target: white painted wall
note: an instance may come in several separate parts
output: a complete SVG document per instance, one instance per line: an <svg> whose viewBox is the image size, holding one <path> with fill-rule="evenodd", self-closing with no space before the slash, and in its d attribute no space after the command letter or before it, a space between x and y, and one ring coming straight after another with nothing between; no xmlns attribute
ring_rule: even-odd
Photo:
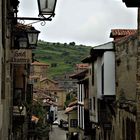
<svg viewBox="0 0 140 140"><path fill-rule="evenodd" d="M104 53L104 95L115 95L115 55L113 51L108 51Z"/></svg>
<svg viewBox="0 0 140 140"><path fill-rule="evenodd" d="M104 95L115 95L115 53L112 51L105 51L102 57L98 57L96 61L94 63L95 68L95 72L97 83L97 97L100 98L102 97L102 71L101 73L102 69L102 65L104 64L104 82L103 80L104 86ZM109 50L110 48L110 43L109 45Z"/></svg>
<svg viewBox="0 0 140 140"><path fill-rule="evenodd" d="M55 106L51 105L50 110L51 111L53 111L53 121L55 121L55 117L57 116L57 106Z"/></svg>
<svg viewBox="0 0 140 140"><path fill-rule="evenodd" d="M101 89L102 91L101 82L101 67L103 63L103 58L101 57L98 57L96 62L95 60L95 65L98 65L96 67L96 71L95 76L96 74L97 87L96 85L97 91L97 98L100 98L102 96Z"/></svg>

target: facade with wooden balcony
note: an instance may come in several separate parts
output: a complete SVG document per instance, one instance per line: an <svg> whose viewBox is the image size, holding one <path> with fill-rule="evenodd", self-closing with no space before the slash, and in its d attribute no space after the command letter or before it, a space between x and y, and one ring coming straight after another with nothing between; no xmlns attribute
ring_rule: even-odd
<svg viewBox="0 0 140 140"><path fill-rule="evenodd" d="M90 120L89 111L89 81L88 68L86 64L86 69L82 70L83 71L78 71L78 72L72 75L71 74L71 78L76 79L78 80L77 85L78 91L77 89L78 104L77 109L78 121L79 135L78 133L79 140L82 140L84 138L90 139L91 137L91 132L92 132Z"/></svg>
<svg viewBox="0 0 140 140"><path fill-rule="evenodd" d="M115 102L115 58L114 47L112 42L110 42L105 44L97 46L91 49L90 56L89 56L81 61L88 64L89 62L89 113L92 131L91 135L93 139L100 140L100 139L109 140L110 136L111 136L112 122L112 118L113 112L111 112L113 109L112 104L114 100Z"/></svg>
<svg viewBox="0 0 140 140"><path fill-rule="evenodd" d="M65 110L65 114L69 115L68 116L68 120L67 118L68 123L68 127L67 140L78 140L79 131L78 124L78 119L77 115L78 115L77 111L77 107L78 101L76 100L72 102L70 102L70 104L68 106Z"/></svg>

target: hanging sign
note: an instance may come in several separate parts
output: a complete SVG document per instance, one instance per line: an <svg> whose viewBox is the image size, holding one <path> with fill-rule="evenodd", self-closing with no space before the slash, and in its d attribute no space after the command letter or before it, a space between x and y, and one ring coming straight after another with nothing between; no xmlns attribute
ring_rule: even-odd
<svg viewBox="0 0 140 140"><path fill-rule="evenodd" d="M14 49L13 51L12 49L11 58L11 63L18 64L23 64L32 63L32 50L28 49Z"/></svg>

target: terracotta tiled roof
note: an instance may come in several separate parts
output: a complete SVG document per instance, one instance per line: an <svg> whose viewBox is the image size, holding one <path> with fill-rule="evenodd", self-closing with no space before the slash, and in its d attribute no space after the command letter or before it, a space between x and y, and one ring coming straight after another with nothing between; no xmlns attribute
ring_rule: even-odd
<svg viewBox="0 0 140 140"><path fill-rule="evenodd" d="M78 100L76 100L74 101L70 103L69 103L68 107L70 107L78 104Z"/></svg>
<svg viewBox="0 0 140 140"><path fill-rule="evenodd" d="M89 66L89 64L76 64L76 67L80 69L80 68L84 69L82 68L88 68Z"/></svg>
<svg viewBox="0 0 140 140"><path fill-rule="evenodd" d="M122 43L127 42L132 39L133 40L137 38L137 33L133 34L130 34L132 35L125 36L119 39L114 40L114 43L117 44L124 44Z"/></svg>
<svg viewBox="0 0 140 140"><path fill-rule="evenodd" d="M47 80L55 84L58 84L58 82L48 78L42 78L40 81L40 82L47 81Z"/></svg>
<svg viewBox="0 0 140 140"><path fill-rule="evenodd" d="M18 29L27 30L32 28L33 27L29 25L25 25L20 23L19 23L14 26Z"/></svg>
<svg viewBox="0 0 140 140"><path fill-rule="evenodd" d="M123 36L128 36L133 34L137 32L137 30L135 29L112 29L110 35L110 37Z"/></svg>
<svg viewBox="0 0 140 140"><path fill-rule="evenodd" d="M38 123L39 119L37 116L33 115L32 114L31 121L37 123Z"/></svg>
<svg viewBox="0 0 140 140"><path fill-rule="evenodd" d="M42 92L38 91L37 93L33 93L33 100L37 102L38 100L42 100L42 104L45 106L46 105L52 105L57 106L57 103L53 101L55 101L54 98L49 96Z"/></svg>
<svg viewBox="0 0 140 140"><path fill-rule="evenodd" d="M44 66L50 66L46 63L43 63L35 61L36 62L31 63L31 65Z"/></svg>
<svg viewBox="0 0 140 140"><path fill-rule="evenodd" d="M55 102L54 102L51 100L45 99L47 100L43 99L42 98L42 102L39 103L42 103L43 106L47 106L54 105L52 106L57 106L59 105ZM37 98L36 100L34 97L33 102L39 102Z"/></svg>
<svg viewBox="0 0 140 140"><path fill-rule="evenodd" d="M29 31L34 30L39 32L41 31L36 30L33 26L29 25L26 25L24 24L19 23L15 25L15 31L23 31L21 32L25 31Z"/></svg>
<svg viewBox="0 0 140 140"><path fill-rule="evenodd" d="M58 96L52 93L51 93L47 91L51 91L52 90L48 90L44 88L45 89L41 89L35 88L33 90L34 93L41 94L43 93L44 94L47 96L52 96L50 97L52 101L54 98L54 97L58 98ZM52 91L54 91L53 89ZM40 97L41 97L41 96L40 95Z"/></svg>
<svg viewBox="0 0 140 140"><path fill-rule="evenodd" d="M44 100L43 103L44 106L47 105L59 106L58 105L57 103L50 100L51 101L47 100Z"/></svg>
<svg viewBox="0 0 140 140"><path fill-rule="evenodd" d="M78 107L76 106L71 106L73 107L68 107L66 108L64 113L66 114L72 111Z"/></svg>
<svg viewBox="0 0 140 140"><path fill-rule="evenodd" d="M83 70L79 72L75 73L71 75L70 74L70 78L74 79L78 79L78 78L86 76L86 73L88 73L88 69L84 69L86 70Z"/></svg>
<svg viewBox="0 0 140 140"><path fill-rule="evenodd" d="M38 93L33 93L33 98L36 99L40 99L44 98L45 99L49 99L53 100L50 96L46 95L45 94L41 92L36 92Z"/></svg>

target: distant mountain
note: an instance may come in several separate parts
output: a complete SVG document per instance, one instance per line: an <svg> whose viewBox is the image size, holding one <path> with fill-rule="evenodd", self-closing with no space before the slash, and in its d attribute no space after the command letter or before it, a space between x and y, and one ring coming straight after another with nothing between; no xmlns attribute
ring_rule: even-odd
<svg viewBox="0 0 140 140"><path fill-rule="evenodd" d="M81 60L87 56L88 56L91 48L90 46L78 45L75 44L75 42L72 42L68 44L67 43L61 44L63 43L52 43L39 40L37 48L34 51L35 55L35 59L41 62L45 62L49 64L50 66L48 72L49 77L52 78L55 76L57 76L62 75L66 73L73 72L74 68L75 68L75 64L80 63L81 63Z"/></svg>

